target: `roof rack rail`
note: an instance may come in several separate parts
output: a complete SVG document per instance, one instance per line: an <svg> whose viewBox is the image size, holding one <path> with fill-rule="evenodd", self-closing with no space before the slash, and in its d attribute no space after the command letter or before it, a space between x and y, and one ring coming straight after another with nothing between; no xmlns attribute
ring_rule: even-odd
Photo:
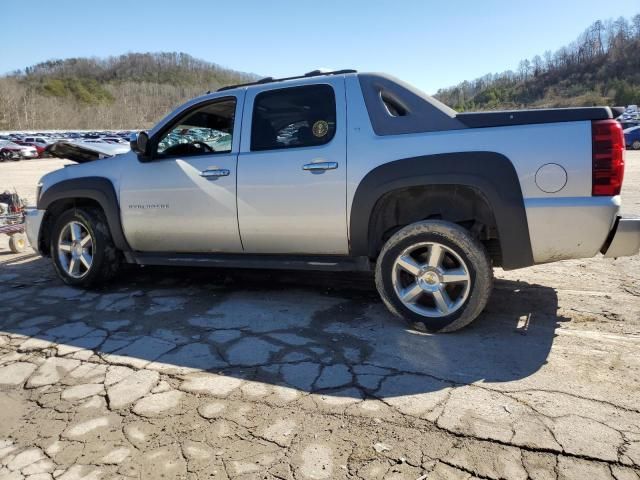
<svg viewBox="0 0 640 480"><path fill-rule="evenodd" d="M351 69L342 69L344 70L329 71L325 72L320 70L316 70L308 72L303 75L281 78L266 77L253 82L246 83L226 86L217 89L217 92L224 91L237 88L263 84L298 79L320 76L338 75L352 73L357 73L357 70Z"/></svg>

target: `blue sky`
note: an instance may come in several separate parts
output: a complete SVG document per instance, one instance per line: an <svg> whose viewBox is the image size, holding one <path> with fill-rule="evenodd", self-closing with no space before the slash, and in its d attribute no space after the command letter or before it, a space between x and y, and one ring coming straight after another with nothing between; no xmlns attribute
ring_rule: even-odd
<svg viewBox="0 0 640 480"><path fill-rule="evenodd" d="M7 72L49 59L76 56L105 56L137 51L179 51L235 69L273 76L295 75L319 68L355 68L361 71L382 71L393 74L429 92L492 72L515 68L521 59L555 49L574 40L593 20L640 14L640 0L546 0L524 1L492 0L405 1L345 0L251 1L178 0L94 1L47 0L29 1L8 0L0 9L3 20L0 32L0 72Z"/></svg>

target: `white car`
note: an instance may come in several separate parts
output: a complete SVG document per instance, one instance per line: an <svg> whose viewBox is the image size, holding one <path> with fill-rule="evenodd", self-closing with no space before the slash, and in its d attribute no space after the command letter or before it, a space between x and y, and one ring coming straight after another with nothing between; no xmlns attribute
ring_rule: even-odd
<svg viewBox="0 0 640 480"><path fill-rule="evenodd" d="M43 137L42 137L27 136L22 139L23 142L31 144L35 146L36 145L40 147L45 148L51 144L52 143L50 140Z"/></svg>

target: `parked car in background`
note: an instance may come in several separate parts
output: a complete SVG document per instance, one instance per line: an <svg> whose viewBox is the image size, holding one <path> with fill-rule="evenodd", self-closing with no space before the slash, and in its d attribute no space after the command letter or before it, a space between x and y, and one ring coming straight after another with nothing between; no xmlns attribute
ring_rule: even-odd
<svg viewBox="0 0 640 480"><path fill-rule="evenodd" d="M625 121L619 121L622 128L624 130L638 126L640 126L640 121L632 121L629 120Z"/></svg>
<svg viewBox="0 0 640 480"><path fill-rule="evenodd" d="M45 156L46 152L46 147L44 146L38 145L37 143L33 143L27 142L21 140L17 140L13 143L15 143L22 146L33 147L36 149L39 158L40 157Z"/></svg>
<svg viewBox="0 0 640 480"><path fill-rule="evenodd" d="M17 161L22 159L35 158L39 156L36 148L32 146L28 146L20 145L14 142L6 140L0 140L0 161L11 160Z"/></svg>
<svg viewBox="0 0 640 480"><path fill-rule="evenodd" d="M636 150L640 150L640 126L633 126L635 127L628 128L624 130L625 143L626 147L632 149Z"/></svg>
<svg viewBox="0 0 640 480"><path fill-rule="evenodd" d="M630 121L636 121L640 120L640 113L637 105L628 105L619 119L621 122Z"/></svg>
<svg viewBox="0 0 640 480"><path fill-rule="evenodd" d="M44 150L51 142L43 135L41 136L27 136L22 139L22 142L26 143L32 146L36 146L40 147Z"/></svg>

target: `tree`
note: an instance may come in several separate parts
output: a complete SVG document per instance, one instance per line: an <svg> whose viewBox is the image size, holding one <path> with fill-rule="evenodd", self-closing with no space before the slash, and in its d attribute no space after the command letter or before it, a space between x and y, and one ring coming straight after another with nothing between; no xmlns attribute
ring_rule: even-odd
<svg viewBox="0 0 640 480"><path fill-rule="evenodd" d="M632 19L632 33L634 38L640 38L640 14L636 14Z"/></svg>
<svg viewBox="0 0 640 480"><path fill-rule="evenodd" d="M519 71L521 80L525 81L528 79L531 69L531 64L529 60L527 59L523 59L519 64Z"/></svg>
<svg viewBox="0 0 640 480"><path fill-rule="evenodd" d="M534 56L531 63L532 65L533 71L533 75L536 76L540 75L543 71L544 65L542 58L540 55L535 55L537 56Z"/></svg>
<svg viewBox="0 0 640 480"><path fill-rule="evenodd" d="M449 89L441 89L436 96L441 100L456 106L463 97L465 105L480 109L511 108L523 105L546 106L578 106L640 103L640 17L639 13L628 20L624 16L614 20L596 21L583 31L574 42L559 48L554 52L546 51L542 56L536 55L530 60L522 60L518 65L517 73L508 71L498 74L484 76ZM465 93L461 98L459 92Z"/></svg>
<svg viewBox="0 0 640 480"><path fill-rule="evenodd" d="M222 68L218 65L200 60L183 53L134 53L108 58L88 58L54 59L31 66L0 78L0 129L24 129L85 128L89 129L104 128L146 128L181 103L206 91L225 85L253 80L255 76Z"/></svg>
<svg viewBox="0 0 640 480"><path fill-rule="evenodd" d="M543 55L544 61L544 66L547 71L552 69L553 67L553 58L552 53L550 50L546 50Z"/></svg>

